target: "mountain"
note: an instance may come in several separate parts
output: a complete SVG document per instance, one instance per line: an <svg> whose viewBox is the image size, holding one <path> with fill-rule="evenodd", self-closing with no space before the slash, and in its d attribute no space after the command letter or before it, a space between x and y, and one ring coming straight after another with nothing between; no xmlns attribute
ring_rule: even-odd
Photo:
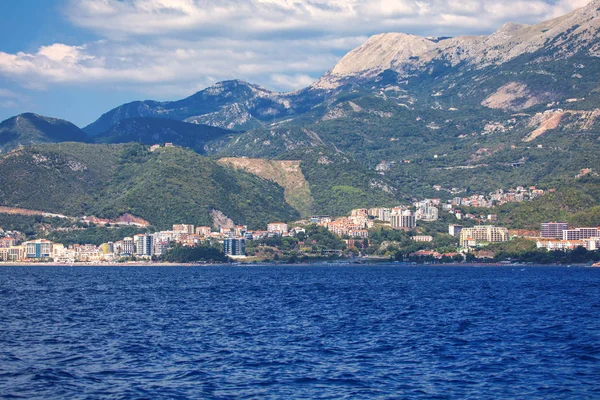
<svg viewBox="0 0 600 400"><path fill-rule="evenodd" d="M539 229L541 223L551 221L566 221L572 226L600 226L600 178L596 175L588 175L567 182L556 187L556 191L550 193L531 202L503 205L497 210L499 219L506 226L524 229Z"/></svg>
<svg viewBox="0 0 600 400"><path fill-rule="evenodd" d="M204 154L208 152L214 152L238 134L235 132L211 126L188 123L173 120L152 118L130 118L118 122L107 131L96 136L94 140L99 143L110 143L114 144L121 143L136 142L148 145L159 144L170 142L177 146L188 147L200 154Z"/></svg>
<svg viewBox="0 0 600 400"><path fill-rule="evenodd" d="M25 113L6 120L0 123L0 153L9 151L18 147L41 143L53 143L69 141L84 142L88 140L86 134L76 126L67 121L59 119L47 117L31 113Z"/></svg>
<svg viewBox="0 0 600 400"><path fill-rule="evenodd" d="M336 216L348 214L352 209L369 207L375 204L381 206L395 206L400 200L411 201L411 196L402 196L407 191L398 189L386 178L367 168L353 157L322 147L315 147L310 149L302 149L281 154L277 160L241 158L222 158L219 162L276 182L285 188L285 199L305 217L315 214L327 214Z"/></svg>
<svg viewBox="0 0 600 400"><path fill-rule="evenodd" d="M74 216L91 215L111 219L127 213L146 220L158 228L165 229L178 222L212 226L213 221L212 212L221 212L239 224L246 224L255 229L264 228L268 222L275 220L296 220L300 215L285 202L283 189L274 183L234 169L226 167L184 148L162 148L154 152L149 152L146 146L135 144L113 145L100 145L77 143L62 143L50 145L39 145L18 149L0 157L0 204L11 207L18 207Z"/></svg>
<svg viewBox="0 0 600 400"><path fill-rule="evenodd" d="M600 49L597 39L600 25L600 1L594 0L586 6L561 17L535 25L507 23L491 36L465 36L453 38L420 37L401 33L389 33L373 36L365 43L349 53L331 70L312 86L327 89L335 88L350 80L370 80L387 70L395 71L404 78L412 78L432 72L431 68L437 63L443 63L452 68L481 70L487 67L502 65L519 57L534 54L542 50L553 61L570 58L579 53L586 53L594 58L600 55Z"/></svg>
<svg viewBox="0 0 600 400"><path fill-rule="evenodd" d="M270 197L281 202L285 195L297 210L279 209L276 215L305 215L310 212L338 215L357 207L387 205L420 197L449 198L457 192L482 194L501 188L535 185L549 189L561 182L569 182L584 168L600 166L600 34L600 0L569 14L537 25L507 24L490 36L424 38L400 33L378 34L348 54L313 86L290 93L278 93L238 80L220 82L185 99L167 102L147 101L126 104L111 110L84 130L101 142L137 141L147 144L169 140L211 157L202 168L215 169L212 159L229 159L219 167L271 185L281 191L278 181L287 191ZM181 164L165 173L158 162L165 151L152 155L138 149L140 165L133 161L109 163L107 175L94 182L104 189L89 189L92 194L81 203L98 197L99 209L86 204L79 209L105 215L125 212L136 203L126 194L132 192L144 202L136 211L155 223L167 223L167 215L159 201L148 199L146 193L160 193L159 199L171 199L185 193L187 181L210 188L219 199L211 201L231 217L242 221L242 211L252 213L251 221L262 221L273 200L263 199L266 207L258 211L241 207L237 186L220 189L208 178L200 182ZM186 198L173 215L185 216L186 210L202 205L197 220L207 217L208 202ZM173 158L168 163L198 163L189 152ZM15 186L21 197L8 197L15 204L27 193ZM208 195L196 189L188 191L201 199ZM226 201L227 192L234 197L237 208ZM240 182L237 177L230 175L216 179ZM165 190L151 180L168 183ZM25 168L39 168L36 163ZM301 169L291 173L286 168Z"/></svg>
<svg viewBox="0 0 600 400"><path fill-rule="evenodd" d="M372 170L381 165L386 178L402 192L416 196L448 196L449 192L433 190L434 185L480 193L517 185L551 185L554 180L570 180L583 168L590 168L600 162L600 64L597 59L600 54L600 1L595 2L562 17L533 26L508 24L490 36L450 38L424 38L403 34L376 35L347 55L328 73L304 93L321 90L323 100L304 114L244 133L220 151L219 156L273 158L290 151L308 151L318 145L350 156Z"/></svg>
<svg viewBox="0 0 600 400"><path fill-rule="evenodd" d="M598 32L600 25L600 2L595 0L587 6L555 19L534 25L508 23L489 36L423 37L400 33L387 33L373 36L365 43L349 53L333 68L310 87L296 92L279 93L239 80L220 82L183 100L168 102L145 101L126 104L110 111L84 129L89 135L96 135L109 129L120 120L137 117L165 118L238 130L256 130L312 124L328 114L335 114L340 99L347 99L366 94L391 100L386 108L395 105L411 109L455 109L457 105L514 112L540 109L546 104L577 100L577 104L570 105L577 109L594 109L600 99L597 83L600 72L597 61L600 51ZM386 116L390 110L372 110Z"/></svg>
<svg viewBox="0 0 600 400"><path fill-rule="evenodd" d="M293 207L300 212L303 217L308 217L317 212L313 206L314 200L311 193L310 185L306 179L302 170L301 161L297 160L275 160L240 158L224 158L219 160L220 164L230 166L253 174L265 179L275 182L283 188L286 201Z"/></svg>
<svg viewBox="0 0 600 400"><path fill-rule="evenodd" d="M303 111L310 106L311 95L304 96L300 93L279 93L268 90L259 86L238 80L232 80L218 83L187 98L177 101L164 102L150 101L139 101L126 104L116 108L101 116L98 120L84 128L85 132L93 137L108 130L120 121L125 119L143 117L164 118L200 124L205 124L231 130L245 130L263 126L278 118L296 114Z"/></svg>

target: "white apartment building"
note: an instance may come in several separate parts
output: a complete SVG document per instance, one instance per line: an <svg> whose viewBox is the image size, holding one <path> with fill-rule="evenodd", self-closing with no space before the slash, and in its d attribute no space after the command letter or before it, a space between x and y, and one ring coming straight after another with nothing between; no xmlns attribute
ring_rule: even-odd
<svg viewBox="0 0 600 400"><path fill-rule="evenodd" d="M467 247L475 243L482 243L505 242L509 240L509 236L508 229L503 227L498 227L490 225L485 225L481 226L477 226L470 228L463 228L460 233L460 247Z"/></svg>

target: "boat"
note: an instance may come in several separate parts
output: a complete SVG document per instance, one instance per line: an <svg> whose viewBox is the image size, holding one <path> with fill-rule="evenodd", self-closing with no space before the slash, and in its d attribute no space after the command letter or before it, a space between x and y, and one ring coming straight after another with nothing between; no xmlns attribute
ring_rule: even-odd
<svg viewBox="0 0 600 400"><path fill-rule="evenodd" d="M600 267L600 262L598 262L591 265L593 267Z"/></svg>

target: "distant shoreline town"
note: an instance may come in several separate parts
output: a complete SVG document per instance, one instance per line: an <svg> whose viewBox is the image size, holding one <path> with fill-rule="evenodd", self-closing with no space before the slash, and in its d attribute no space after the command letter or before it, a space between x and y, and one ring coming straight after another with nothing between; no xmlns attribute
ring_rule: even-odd
<svg viewBox="0 0 600 400"><path fill-rule="evenodd" d="M395 260L407 261L425 259L432 261L462 262L485 258L488 246L518 240L528 240L538 250L567 252L582 248L589 252L600 250L600 229L596 227L571 227L565 222L548 222L541 224L540 232L520 231L494 225L498 218L496 214L477 215L463 212L461 208L467 207L490 208L499 204L531 200L544 195L544 190L519 187L508 191L498 190L488 196L476 195L463 198L457 197L444 203L439 199L424 199L409 206L365 208L352 210L348 216L336 218L326 215L315 215L309 219L288 223L276 221L268 224L265 230L249 230L247 226L231 224L214 229L208 226L196 226L192 224L174 224L171 230L135 234L114 242L109 241L100 245L82 244L66 245L45 239L23 240L21 232L0 230L0 262L15 264L41 263L70 264L81 263L118 264L138 262L149 263L180 262L220 262L224 260L249 261L316 261L330 258L347 259L365 258L390 260L392 253L370 252L367 249L388 244L392 248L397 241L408 240L415 245L407 247L415 251L394 255ZM199 259L168 259L174 249L204 248L223 254L224 258L205 256L203 252L196 255ZM108 225L108 221L92 218L86 222L99 222ZM381 240L381 235L396 235L387 241ZM127 220L139 227L144 227L129 216ZM429 225L435 225L437 231L427 233ZM294 257L283 258L279 255L290 254ZM447 219L454 222L442 226ZM286 254L282 249L292 249ZM443 246L436 242L443 241Z"/></svg>

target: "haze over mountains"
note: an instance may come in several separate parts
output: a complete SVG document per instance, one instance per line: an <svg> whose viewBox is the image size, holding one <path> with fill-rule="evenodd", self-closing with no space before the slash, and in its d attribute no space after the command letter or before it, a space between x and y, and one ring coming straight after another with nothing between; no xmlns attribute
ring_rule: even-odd
<svg viewBox="0 0 600 400"><path fill-rule="evenodd" d="M449 192L434 190L434 186L484 192L516 185L553 185L573 178L579 170L600 165L600 39L600 0L595 0L585 7L556 19L535 25L507 24L493 35L450 38L425 38L399 33L378 34L350 53L313 85L297 92L279 93L239 80L221 82L184 99L170 102L137 101L112 109L82 130L67 122L26 114L4 121L0 126L0 149L4 152L36 143L73 141L109 144L132 142L147 144L170 142L214 158L230 157L220 168L231 169L236 157L298 161L309 188L299 202L302 213L344 213L352 208L404 202L415 196L450 196ZM258 161L245 169L269 180L269 175L257 173ZM0 197L0 203L7 205L15 198Z"/></svg>

